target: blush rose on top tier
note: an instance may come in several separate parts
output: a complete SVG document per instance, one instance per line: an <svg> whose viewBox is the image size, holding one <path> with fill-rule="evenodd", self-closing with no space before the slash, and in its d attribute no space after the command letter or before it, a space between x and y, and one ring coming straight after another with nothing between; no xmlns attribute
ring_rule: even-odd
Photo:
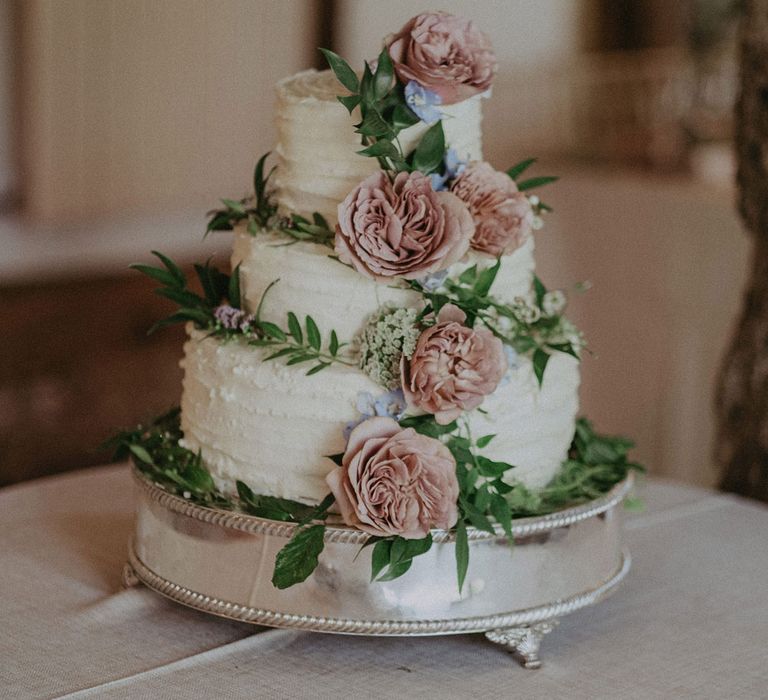
<svg viewBox="0 0 768 700"><path fill-rule="evenodd" d="M366 179L352 191L338 207L338 222L336 226L335 249L341 261L351 265L359 272L378 281L390 281L395 277L415 279L446 268L458 260L467 252L474 230L474 223L466 206L454 195L448 192L435 192L428 177L419 172L399 172L392 183L385 172L379 171Z"/></svg>
<svg viewBox="0 0 768 700"><path fill-rule="evenodd" d="M475 232L470 244L474 250L495 257L513 252L523 244L531 234L534 217L532 208L526 196L518 190L514 181L505 173L497 171L485 161L476 161L470 163L452 183L450 191L460 198L468 207L475 223Z"/></svg>
<svg viewBox="0 0 768 700"><path fill-rule="evenodd" d="M329 473L326 480L335 498L345 523L376 536L398 535L406 539L420 539L426 536L431 528L449 529L455 524L458 516L456 503L459 491L455 461L449 450L438 440L419 434L412 428L403 429L392 418L376 417L364 421L351 432L341 467Z"/></svg>
<svg viewBox="0 0 768 700"><path fill-rule="evenodd" d="M406 399L410 405L433 414L437 423L445 425L459 417L462 412L478 407L486 397L495 390L508 368L507 360L502 342L486 328L473 329L463 325L467 315L454 305L446 305L439 312L436 324L423 331L410 361L403 357L401 368L403 388Z"/></svg>
<svg viewBox="0 0 768 700"><path fill-rule="evenodd" d="M472 21L443 12L422 13L408 21L399 32L388 39L386 44L398 77L405 85L412 80L441 97L443 105L457 103L484 91L490 87L497 69L497 62L489 37L477 28Z"/></svg>

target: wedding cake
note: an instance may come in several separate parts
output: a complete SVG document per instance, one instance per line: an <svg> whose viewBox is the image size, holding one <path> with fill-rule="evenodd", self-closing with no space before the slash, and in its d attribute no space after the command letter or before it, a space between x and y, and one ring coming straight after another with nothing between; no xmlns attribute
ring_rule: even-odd
<svg viewBox="0 0 768 700"><path fill-rule="evenodd" d="M323 50L331 70L301 72L277 84L277 141L269 168L267 153L256 165L253 194L213 212L208 231L233 231L230 275L208 264L195 266L202 295L190 287L182 270L159 252L163 267L135 266L163 284L159 292L181 306L165 323L187 322L181 412L122 438L140 469L185 498L299 524L306 534L308 524L330 518L370 534L378 552L386 550L392 577L405 572L412 557L430 548L432 529L452 529L465 538L467 526L510 534L512 518L595 497L626 475L628 441L597 438L586 421L576 422L582 335L564 315L565 293L548 289L535 274L534 239L550 209L533 190L558 178L530 175L531 157L502 172L483 158L481 126L483 102L489 98L497 66L489 38L470 21L440 12L420 14L386 40L379 56L357 72L333 52ZM278 584L280 588L306 578L306 571Z"/></svg>

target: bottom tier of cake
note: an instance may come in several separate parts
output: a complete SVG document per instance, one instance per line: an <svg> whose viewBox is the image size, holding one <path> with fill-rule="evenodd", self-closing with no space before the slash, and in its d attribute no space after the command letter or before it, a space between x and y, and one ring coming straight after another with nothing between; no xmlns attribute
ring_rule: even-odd
<svg viewBox="0 0 768 700"><path fill-rule="evenodd" d="M185 372L181 419L185 446L200 453L221 490L232 494L235 480L245 481L256 493L311 503L319 502L329 490L324 478L335 466L326 456L344 451L344 428L362 418L358 408L358 396L366 393L376 398L383 389L356 368L334 365L308 378L303 366L286 366L280 359L263 362L265 353L238 340L226 343L190 328L182 366ZM568 354L554 353L547 367L543 385L539 388L530 360L521 356L495 393L486 399L480 411L473 411L466 416L473 436L497 435L483 452L484 456L516 466L509 474L531 488L540 488L550 481L561 465L573 437L578 402L579 362Z"/></svg>

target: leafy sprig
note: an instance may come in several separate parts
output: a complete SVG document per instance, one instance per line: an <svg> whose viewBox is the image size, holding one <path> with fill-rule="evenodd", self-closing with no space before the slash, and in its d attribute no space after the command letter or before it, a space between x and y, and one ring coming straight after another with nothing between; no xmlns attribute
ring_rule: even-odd
<svg viewBox="0 0 768 700"><path fill-rule="evenodd" d="M531 166L538 161L536 158L527 158L510 167L507 171L508 176L515 181L518 190L522 192L553 183L559 180L559 176L540 176L529 178L524 180L520 180L521 175ZM552 207L544 203L537 197L530 198L535 215L539 215L553 211Z"/></svg>
<svg viewBox="0 0 768 700"><path fill-rule="evenodd" d="M286 499L256 494L242 481L236 481L238 498L230 498L220 491L202 461L201 455L181 446L179 442L183 436L180 426L180 409L176 407L147 425L120 432L104 445L114 450L113 460L120 461L130 457L137 468L149 479L167 491L199 505L228 510L239 510L254 516L280 521L295 523L299 526L289 541L277 555L272 580L276 588L285 588L305 580L317 566L318 557L323 547L324 521L335 499L330 493L319 505L313 506Z"/></svg>
<svg viewBox="0 0 768 700"><path fill-rule="evenodd" d="M359 106L361 121L354 126L360 136L363 147L358 153L365 156L376 158L382 170L388 173L404 171L408 172L417 171L427 175L438 171L442 165L446 147L441 119L427 130L413 151L405 153L398 137L401 131L419 122L419 118L406 103L403 85L396 79L393 63L385 47L378 56L375 71L366 61L361 79L344 59L328 49L320 49L340 83L352 94L336 98L352 113Z"/></svg>
<svg viewBox="0 0 768 700"><path fill-rule="evenodd" d="M242 297L239 266L228 276L208 262L204 265L195 265L194 269L203 292L202 296L191 289L185 274L171 259L158 252L152 251L162 261L163 267L135 264L130 266L162 284L154 293L180 304L179 310L154 325L149 332L164 326L192 321L198 329L209 331L209 335L223 339L244 338L249 345L274 350L264 358L264 362L283 358L288 365L315 362L306 374L312 375L335 363L352 366L357 363L342 352L350 343L341 343L335 330L331 330L325 343L315 320L309 315L305 317L303 328L294 312L287 312L287 326L282 328L275 323L262 318L264 300L271 289L280 280L274 280L263 293L255 313L248 315L243 310L241 323L230 327L217 318L215 310L225 303L235 309L242 310Z"/></svg>
<svg viewBox="0 0 768 700"><path fill-rule="evenodd" d="M466 314L466 324L471 327L480 322L519 354L529 355L539 384L543 383L544 373L552 352L563 352L579 359L579 347L572 339L563 337L564 319L559 315L549 315L544 312L543 304L547 289L538 277L534 277L534 305L530 314L526 317L527 308L498 301L490 292L501 265L501 258L493 265L480 270L476 264L464 270L456 280L448 278L442 283L442 289L430 291L417 281L410 281L408 286L422 294L426 304L420 316L424 322L438 314L441 308L447 304L454 304Z"/></svg>
<svg viewBox="0 0 768 700"><path fill-rule="evenodd" d="M274 165L265 176L265 163L270 153L268 152L260 157L255 167L253 179L254 193L240 200L222 199L223 208L211 211L207 214L210 218L206 228L206 234L212 231L231 231L240 221L248 221L247 230L254 236L260 229L268 226L277 209L276 205L272 201L268 187L269 180L275 169Z"/></svg>

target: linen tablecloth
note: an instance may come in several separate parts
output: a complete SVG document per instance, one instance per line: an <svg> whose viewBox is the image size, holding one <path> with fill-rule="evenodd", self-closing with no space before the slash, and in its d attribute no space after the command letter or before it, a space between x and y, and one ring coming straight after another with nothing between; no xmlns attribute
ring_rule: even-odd
<svg viewBox="0 0 768 700"><path fill-rule="evenodd" d="M141 586L124 591L119 580L133 523L133 487L127 466L84 471L0 490L0 698L316 698L509 698L768 698L768 508L728 495L654 481L639 489L647 510L627 517L626 538L635 563L626 582L610 599L566 617L542 643L542 670L523 670L510 656L478 635L432 638L362 638L268 629L219 619L180 606Z"/></svg>

